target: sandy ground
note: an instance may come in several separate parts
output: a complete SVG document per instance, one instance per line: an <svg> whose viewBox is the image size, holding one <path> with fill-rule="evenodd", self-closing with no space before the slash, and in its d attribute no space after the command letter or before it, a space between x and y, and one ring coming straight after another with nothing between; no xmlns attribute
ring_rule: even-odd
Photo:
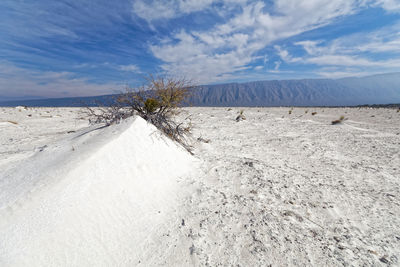
<svg viewBox="0 0 400 267"><path fill-rule="evenodd" d="M291 265L305 266L366 265L399 264L400 250L400 134L400 114L394 110L350 109L311 109L295 108L289 116L288 108L244 109L245 121L234 122L239 109L190 109L193 116L193 124L198 126L194 134L211 141L198 149L197 154L204 160L203 171L207 174L199 181L199 194L192 197L190 201L193 208L188 216L187 228L191 228L196 257L200 265L212 265L272 266ZM341 125L330 125L331 120L337 119L342 115L349 119Z"/></svg>
<svg viewBox="0 0 400 267"><path fill-rule="evenodd" d="M84 118L80 108L30 108L26 109L22 107L14 108L0 108L0 168L8 168L15 165L13 163L27 158L33 155L47 145L68 135L72 135L78 130L88 126L88 121Z"/></svg>
<svg viewBox="0 0 400 267"><path fill-rule="evenodd" d="M400 113L390 109L324 108L296 108L289 114L289 108L243 108L246 120L235 122L240 108L189 108L184 110L182 118L190 115L194 126L195 156L201 163L196 173L188 176L178 185L184 196L160 223L165 226L157 229L150 226L146 233L153 236L152 242L131 244L139 251L129 259L130 265L204 266L398 266L400 262ZM43 147L85 129L87 123L75 109L16 109L0 108L0 167L4 170L9 170L40 152ZM342 115L348 118L340 125L331 125L332 120L338 119ZM0 262L7 260L0 254ZM0 173L0 186L4 179Z"/></svg>

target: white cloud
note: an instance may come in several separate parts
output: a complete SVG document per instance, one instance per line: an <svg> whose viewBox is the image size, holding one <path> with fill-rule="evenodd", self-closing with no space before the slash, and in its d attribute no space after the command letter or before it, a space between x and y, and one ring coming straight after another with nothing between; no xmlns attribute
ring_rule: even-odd
<svg viewBox="0 0 400 267"><path fill-rule="evenodd" d="M274 70L277 71L278 71L282 62L280 61L275 61L274 63L275 65Z"/></svg>
<svg viewBox="0 0 400 267"><path fill-rule="evenodd" d="M141 72L139 67L135 65L131 64L129 65L120 65L119 68L120 70L128 72L132 72L139 73Z"/></svg>
<svg viewBox="0 0 400 267"><path fill-rule="evenodd" d="M237 5L243 5L250 0L135 0L133 3L133 13L137 16L151 23L151 22L163 19L170 19L178 17L195 12L213 8L213 5L217 4L220 5L218 9L213 11L221 15L226 14L225 10L229 10L233 7Z"/></svg>
<svg viewBox="0 0 400 267"><path fill-rule="evenodd" d="M305 40L307 41L302 41L294 43L295 45L302 46L306 52L310 55L320 54L322 52L322 48L318 46L321 42L322 41L317 41Z"/></svg>
<svg viewBox="0 0 400 267"><path fill-rule="evenodd" d="M389 27L386 27L382 29L365 34L356 34L351 36L347 39L343 38L338 38L336 46L340 47L338 49L346 50L352 53L357 52L383 53L387 52L396 53L400 53L400 24L396 24Z"/></svg>
<svg viewBox="0 0 400 267"><path fill-rule="evenodd" d="M400 12L400 1L396 0L378 0L377 2L373 1L375 6L380 6L384 9L389 12Z"/></svg>
<svg viewBox="0 0 400 267"><path fill-rule="evenodd" d="M269 59L267 55L264 55L263 60L264 66L269 60Z"/></svg>
<svg viewBox="0 0 400 267"><path fill-rule="evenodd" d="M290 63L313 64L323 66L343 66L354 67L356 66L365 68L369 67L394 68L398 68L390 71L399 71L400 67L400 59L377 60L373 60L359 56L354 55L338 54L327 54L315 55L300 57L292 57L287 50L283 50L281 49L278 53L283 61Z"/></svg>
<svg viewBox="0 0 400 267"><path fill-rule="evenodd" d="M299 1L283 0L278 0L272 5L267 5L261 1L257 1L250 4L242 4L242 11L234 16L225 23L217 25L206 31L182 31L160 44L152 45L151 50L156 57L164 62L162 69L168 73L186 75L201 82L209 82L220 81L236 72L245 68L257 59L256 53L274 41L281 40L324 25L341 16L352 14L358 9L362 0L303 0ZM285 52L281 50L283 58ZM290 60L296 62L296 58Z"/></svg>
<svg viewBox="0 0 400 267"><path fill-rule="evenodd" d="M84 78L75 78L72 73L66 72L34 71L16 67L10 63L4 62L0 62L0 95L6 95L10 97L23 97L27 96L34 97L62 97L85 96L108 94L118 92L123 88L121 84L95 84L90 82Z"/></svg>
<svg viewBox="0 0 400 267"><path fill-rule="evenodd" d="M134 14L144 19L149 22L162 19L169 19L177 17L194 12L202 10L210 6L215 0L171 0L173 1L157 0L147 1L141 0L137 0L133 2L133 10Z"/></svg>
<svg viewBox="0 0 400 267"><path fill-rule="evenodd" d="M333 79L337 78L354 77L360 77L374 74L378 74L380 72L369 72L349 71L343 70L341 71L318 71L317 74L323 77Z"/></svg>
<svg viewBox="0 0 400 267"><path fill-rule="evenodd" d="M367 59L354 56L344 55L320 55L322 56L318 56L302 59L306 63L311 63L319 65L327 66L331 65L332 66L360 66L364 67L377 66L388 66L389 62L387 61L372 61Z"/></svg>
<svg viewBox="0 0 400 267"><path fill-rule="evenodd" d="M357 66L365 68L369 67L394 68L400 68L400 58L381 59L377 60L367 56L372 54L389 52L391 55L400 53L400 32L397 30L400 29L400 24L396 24L379 30L367 33L359 33L346 36L340 37L324 45L321 41L313 41L307 40L294 43L302 47L308 54L301 58L292 58L288 51L277 48L278 53L283 60L289 62L297 62L310 63L325 66Z"/></svg>
<svg viewBox="0 0 400 267"><path fill-rule="evenodd" d="M223 81L250 67L257 60L261 58L256 53L278 40L282 40L326 25L339 18L354 14L367 7L381 7L388 11L395 12L399 7L400 3L396 0L277 0L271 2L240 0L175 0L167 1L155 0L149 1L139 0L134 2L133 9L135 14L151 23L158 20L173 18L203 10L208 10L220 14L226 22L214 26L207 30L199 31L181 30L158 43L151 45L150 49L155 57L163 61L161 68L167 74L182 75L203 83ZM322 45L323 41L307 40L295 43L304 48L308 55L304 58L291 56L288 51L279 47L275 47L283 61L291 63L298 63L302 61L309 64L324 65L358 66L362 64L369 66L397 66L397 60L376 62L350 53L356 49L360 51L388 51L399 50L400 37L398 36L390 41L386 38L375 38L373 42L365 42L357 47L348 47L349 53L336 53L337 47L342 46L344 39L325 47ZM223 12L228 9L236 13ZM280 68L276 63L275 67Z"/></svg>
<svg viewBox="0 0 400 267"><path fill-rule="evenodd" d="M292 57L287 50L281 48L280 46L276 45L274 47L281 59L286 62L291 63L299 62L300 61L304 59L297 57Z"/></svg>
<svg viewBox="0 0 400 267"><path fill-rule="evenodd" d="M133 10L136 15L150 22L152 20L173 18L173 17L177 16L176 10L175 10L173 2L167 2L155 0L150 4L147 3L143 1L134 1L133 4Z"/></svg>
<svg viewBox="0 0 400 267"><path fill-rule="evenodd" d="M307 55L299 57L292 56L289 51L278 46L275 46L277 53L284 62L289 63L312 65L322 68L315 72L323 77L338 78L336 77L359 76L385 72L396 72L400 71L400 56L393 55L400 55L400 47L395 44L400 44L400 33L396 30L400 25L394 25L379 30L367 33L359 33L340 37L329 42L307 40L294 43L294 44L303 48ZM383 56L381 56L386 54L391 56Z"/></svg>

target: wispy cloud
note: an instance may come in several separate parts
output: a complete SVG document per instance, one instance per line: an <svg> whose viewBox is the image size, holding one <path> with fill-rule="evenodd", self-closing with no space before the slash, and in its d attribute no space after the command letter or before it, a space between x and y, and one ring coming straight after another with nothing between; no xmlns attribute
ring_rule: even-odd
<svg viewBox="0 0 400 267"><path fill-rule="evenodd" d="M105 83L101 84L94 83L85 78L76 78L73 73L65 72L39 71L34 71L17 67L7 62L0 62L0 95L11 97L57 97L88 96L108 94L122 91L123 87L122 84Z"/></svg>
<svg viewBox="0 0 400 267"><path fill-rule="evenodd" d="M400 44L400 35L398 29L400 25L396 24L391 26L382 28L378 30L366 33L358 33L340 37L327 42L319 40L307 40L295 42L294 45L302 47L306 53L304 56L296 57L290 54L288 50L279 46L275 46L277 53L283 61L289 63L306 65L311 64L327 69L327 67L334 67L336 71L322 71L318 70L317 73L325 77L337 77L341 76L357 75L386 72L395 72L400 71L400 49L398 44ZM342 66L342 70L337 68Z"/></svg>
<svg viewBox="0 0 400 267"><path fill-rule="evenodd" d="M271 7L260 1L243 5L241 11L226 22L215 26L211 29L206 31L182 31L172 36L172 40L166 43L153 45L151 50L155 56L165 62L161 67L168 73L182 73L188 76L197 78L201 81L216 81L221 80L229 74L233 74L245 68L259 58L257 52L276 41L296 35L325 25L338 17L355 13L358 7L359 1L344 0L332 1L325 0L315 1L299 1L277 0Z"/></svg>
<svg viewBox="0 0 400 267"><path fill-rule="evenodd" d="M220 13L218 14L223 14L224 9L229 9L236 5L243 5L250 0L172 0L168 1L162 0L134 0L132 6L134 14L139 17L144 19L150 23L154 21L166 19L170 19L196 12L208 10Z"/></svg>
<svg viewBox="0 0 400 267"><path fill-rule="evenodd" d="M374 5L377 6L380 6L387 11L392 12L400 12L400 2L397 0L380 0L376 1L370 1L372 2L376 2L372 4Z"/></svg>
<svg viewBox="0 0 400 267"><path fill-rule="evenodd" d="M325 78L329 78L333 79L337 78L354 77L360 77L368 75L377 74L382 72L376 71L360 71L359 69L355 68L348 67L344 68L340 67L341 68L335 67L326 67L319 69L317 72L318 75Z"/></svg>
<svg viewBox="0 0 400 267"><path fill-rule="evenodd" d="M119 69L123 71L130 72L141 73L140 68L136 65L131 64L129 65L121 65L120 64Z"/></svg>

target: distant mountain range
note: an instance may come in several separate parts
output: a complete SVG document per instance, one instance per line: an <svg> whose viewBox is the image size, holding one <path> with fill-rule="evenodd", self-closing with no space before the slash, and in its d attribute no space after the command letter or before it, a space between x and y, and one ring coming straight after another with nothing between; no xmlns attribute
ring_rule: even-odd
<svg viewBox="0 0 400 267"><path fill-rule="evenodd" d="M267 81L262 81L199 86L193 89L193 94L190 101L193 106L347 106L373 104L379 104L400 103L400 73L391 73L363 77L359 78L324 79L281 80ZM32 106L82 106L82 102L92 106L96 102L106 103L112 101L113 94L104 96L49 99L30 100L12 101L0 102L0 106L15 106L19 105Z"/></svg>
<svg viewBox="0 0 400 267"><path fill-rule="evenodd" d="M360 78L326 79L309 79L297 80L263 81L215 85L205 86L201 86L196 90L192 100L193 105L198 106L341 106L371 104L400 103L400 73L391 73Z"/></svg>

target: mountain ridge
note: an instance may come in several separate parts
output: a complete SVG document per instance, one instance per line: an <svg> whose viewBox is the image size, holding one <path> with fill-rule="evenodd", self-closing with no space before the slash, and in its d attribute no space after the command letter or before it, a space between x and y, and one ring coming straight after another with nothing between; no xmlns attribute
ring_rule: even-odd
<svg viewBox="0 0 400 267"><path fill-rule="evenodd" d="M193 106L263 106L267 107L272 106L350 106L380 104L400 103L400 73L396 73L378 74L364 77L352 77L337 79L306 79L284 80L272 80L256 81L241 83L232 83L209 85L202 85L194 88L189 102ZM114 95L102 95L102 96L67 98L42 99L0 102L0 106L15 106L19 105L34 106L82 106L82 102L93 107L97 102L104 103L111 103Z"/></svg>

